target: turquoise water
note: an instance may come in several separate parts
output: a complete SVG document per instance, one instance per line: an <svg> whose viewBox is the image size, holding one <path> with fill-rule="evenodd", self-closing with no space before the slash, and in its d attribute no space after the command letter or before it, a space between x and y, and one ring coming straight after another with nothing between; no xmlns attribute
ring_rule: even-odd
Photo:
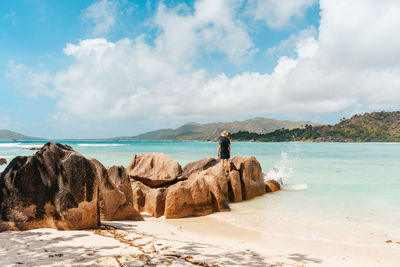
<svg viewBox="0 0 400 267"><path fill-rule="evenodd" d="M260 162L264 172L270 177L281 178L284 184L284 190L272 194L268 194L250 201L232 204L232 212L213 214L216 218L261 231L267 228L281 234L296 234L303 238L317 238L335 240L336 232L345 231L343 242L365 242L365 240L378 244L384 239L400 240L400 232L398 228L400 221L400 144L392 143L232 143L232 155L254 155ZM158 152L165 153L182 165L200 158L211 156L217 157L217 144L204 142L144 142L98 143L68 142L72 147L87 157L96 158L106 166L117 165L127 165L135 154ZM42 143L27 143L0 143L0 157L4 157L9 161L17 155L28 155L36 152L23 150L22 147L38 146ZM4 164L0 169L4 171Z"/></svg>

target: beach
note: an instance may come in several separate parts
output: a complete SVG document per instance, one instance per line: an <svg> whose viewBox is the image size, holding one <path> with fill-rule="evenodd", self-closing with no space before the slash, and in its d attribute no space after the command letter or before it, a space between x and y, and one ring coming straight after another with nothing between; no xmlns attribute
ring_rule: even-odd
<svg viewBox="0 0 400 267"><path fill-rule="evenodd" d="M0 266L269 266L400 267L400 34L400 0L298 0L294 1L242 0L97 0L83 1L25 0L21 1L3 0L0 7L1 48L0 53L0 144Z"/></svg>
<svg viewBox="0 0 400 267"><path fill-rule="evenodd" d="M236 143L232 145L234 155L254 155L260 162L264 173L271 178L282 179L283 186L281 191L264 195L244 202L230 203L231 212L214 213L207 216L176 219L154 218L143 212L144 222L128 221L103 222L99 230L61 231L50 229L39 229L20 232L0 232L0 265L5 266L86 266L90 265L111 266L295 266L398 266L400 261L399 199L400 181L398 174L398 145L387 143L341 144L279 143ZM215 144L202 142L137 142L115 143L108 142L86 143L70 142L71 146L86 157L99 159L105 166L120 165L126 166L134 154L157 152L165 153L182 165L192 161L215 153ZM36 152L20 149L42 145L41 143L0 143L0 154L9 160L18 155L29 155Z"/></svg>
<svg viewBox="0 0 400 267"><path fill-rule="evenodd" d="M400 245L395 243L379 247L366 245L362 246L347 244L342 244L321 240L306 240L288 236L278 236L271 232L266 231L262 234L221 221L209 216L174 220L156 219L146 216L144 222L124 221L102 223L102 228L97 230L73 231L59 231L52 229L39 229L21 232L4 232L0 234L1 244L1 266L89 266L93 265L104 266L398 266L399 259Z"/></svg>

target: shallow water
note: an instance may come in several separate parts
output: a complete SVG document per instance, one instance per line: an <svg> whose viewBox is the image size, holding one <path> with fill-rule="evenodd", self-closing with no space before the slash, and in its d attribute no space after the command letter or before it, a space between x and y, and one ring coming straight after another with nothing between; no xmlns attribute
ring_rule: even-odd
<svg viewBox="0 0 400 267"><path fill-rule="evenodd" d="M289 234L302 238L331 240L337 242L360 244L386 245L385 240L400 241L400 231L398 227L400 220L400 144L392 143L232 143L232 155L254 155L260 162L264 172L270 177L283 180L284 190L271 194L267 194L250 201L232 204L232 213L219 213L211 216L262 232L271 230L278 234ZM68 142L72 147L87 157L96 158L106 166L117 165L127 165L135 153L164 152L182 165L194 160L208 156L217 156L217 144L204 142L131 142L111 143ZM39 146L43 143L19 142L21 143L0 143L0 157L4 157L9 161L17 155L29 155L36 152L21 149L25 147ZM0 169L4 171L4 164Z"/></svg>

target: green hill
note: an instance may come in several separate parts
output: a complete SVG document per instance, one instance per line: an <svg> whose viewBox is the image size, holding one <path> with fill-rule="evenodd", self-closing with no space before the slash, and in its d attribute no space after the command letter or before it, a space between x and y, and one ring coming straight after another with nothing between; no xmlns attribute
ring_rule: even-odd
<svg viewBox="0 0 400 267"><path fill-rule="evenodd" d="M273 132L264 134L253 133L249 131L240 131L229 136L235 140L247 141L251 140L258 141L274 142L285 141L303 141L326 142L400 142L400 111L392 112L386 112L385 111L353 115L350 119L343 118L338 124L332 125L313 126L309 125L303 128L291 129L279 129Z"/></svg>
<svg viewBox="0 0 400 267"><path fill-rule="evenodd" d="M148 140L155 141L159 140L168 141L205 140L211 140L219 137L220 133L225 130L231 133L241 131L247 131L262 134L267 133L282 128L286 128L291 129L304 127L306 124L315 125L320 125L315 123L299 121L300 122L282 121L273 119L261 118L248 119L250 120L229 122L225 123L221 122L217 123L201 124L193 122L190 122L176 129L163 129L149 132L133 137L128 137L114 138L114 140L137 140L143 141Z"/></svg>
<svg viewBox="0 0 400 267"><path fill-rule="evenodd" d="M31 137L27 136L22 134L7 130L0 130L0 141L12 141L34 141L45 140L41 138Z"/></svg>

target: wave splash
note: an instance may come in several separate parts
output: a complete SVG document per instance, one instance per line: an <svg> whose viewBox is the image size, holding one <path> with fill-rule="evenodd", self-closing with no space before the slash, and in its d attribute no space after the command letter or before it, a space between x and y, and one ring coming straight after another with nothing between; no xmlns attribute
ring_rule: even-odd
<svg viewBox="0 0 400 267"><path fill-rule="evenodd" d="M264 177L264 181L271 180L275 180L280 183L282 190L295 190L293 191L301 190L305 190L308 188L307 184L294 184L288 183L294 172L294 168L293 167L295 160L296 159L289 158L288 154L286 152L282 152L280 160L276 163L274 167L270 169L266 175Z"/></svg>

